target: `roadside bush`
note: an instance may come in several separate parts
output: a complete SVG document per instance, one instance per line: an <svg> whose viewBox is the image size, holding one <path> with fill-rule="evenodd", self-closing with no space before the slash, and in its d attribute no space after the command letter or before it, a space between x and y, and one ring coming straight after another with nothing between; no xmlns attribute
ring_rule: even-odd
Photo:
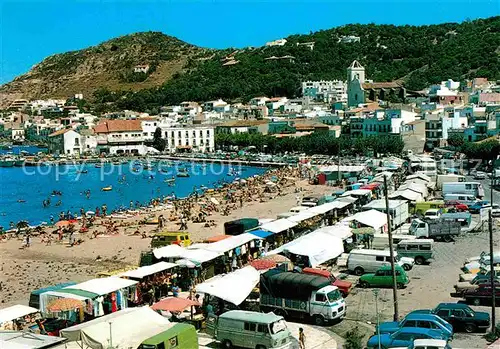
<svg viewBox="0 0 500 349"><path fill-rule="evenodd" d="M345 343L344 348L347 349L363 349L363 346L364 347L362 343L363 339L363 335L360 332L358 327L354 327L354 328L346 333L345 338Z"/></svg>

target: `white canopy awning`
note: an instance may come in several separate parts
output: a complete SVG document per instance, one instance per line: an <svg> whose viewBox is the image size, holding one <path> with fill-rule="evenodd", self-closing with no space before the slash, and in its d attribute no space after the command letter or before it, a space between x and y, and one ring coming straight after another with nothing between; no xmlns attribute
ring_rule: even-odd
<svg viewBox="0 0 500 349"><path fill-rule="evenodd" d="M144 266L133 270L131 270L118 274L119 277L127 277L133 279L141 279L147 276L160 272L170 269L177 266L176 264L172 263L163 262L159 262L148 266Z"/></svg>
<svg viewBox="0 0 500 349"><path fill-rule="evenodd" d="M340 203L337 201L333 201L331 202L325 203L321 205L317 206L311 208L306 211L307 212L318 214L324 214L334 209L338 208L338 207Z"/></svg>
<svg viewBox="0 0 500 349"><path fill-rule="evenodd" d="M286 219L292 222L299 223L306 220L314 217L318 215L318 213L311 212L308 210L304 211L303 211L296 214L287 218Z"/></svg>
<svg viewBox="0 0 500 349"><path fill-rule="evenodd" d="M69 289L80 290L90 292L102 296L116 291L125 288L135 285L137 281L126 279L124 279L114 276L105 278L92 279L82 283L64 288L59 292L64 292L65 289Z"/></svg>
<svg viewBox="0 0 500 349"><path fill-rule="evenodd" d="M352 196L360 196L371 195L371 190L367 189L355 189L353 190L347 191L342 194L341 197Z"/></svg>
<svg viewBox="0 0 500 349"><path fill-rule="evenodd" d="M81 341L84 348L101 349L107 349L110 345L110 335L111 333L113 347L118 348L138 348L143 341L164 331L173 326L167 319L148 307L141 307L139 308L131 308L123 310L74 326L64 329L60 331L61 336L71 341Z"/></svg>
<svg viewBox="0 0 500 349"><path fill-rule="evenodd" d="M347 204L351 204L357 201L358 199L351 196L344 196L336 199L336 201L346 202Z"/></svg>
<svg viewBox="0 0 500 349"><path fill-rule="evenodd" d="M386 214L373 209L370 210L356 213L356 214L345 219L347 221L355 220L362 224L372 227L377 230L381 228L387 224L387 218Z"/></svg>
<svg viewBox="0 0 500 349"><path fill-rule="evenodd" d="M328 235L340 238L343 240L347 239L353 235L351 229L347 224L338 223L332 226L326 226L318 229L313 232L314 233L319 232L324 233Z"/></svg>
<svg viewBox="0 0 500 349"><path fill-rule="evenodd" d="M222 253L203 249L194 249L190 250L185 250L185 251L182 255L182 259L177 261L176 260L176 264L180 264L181 265L183 264L182 260L187 260L195 263L196 264L200 264L214 259L222 255Z"/></svg>
<svg viewBox="0 0 500 349"><path fill-rule="evenodd" d="M312 267L315 267L327 261L337 257L344 252L343 243L341 238L330 235L323 232L312 232L288 243L283 245L280 247L267 253L268 255L280 253L286 251L291 253L308 257Z"/></svg>
<svg viewBox="0 0 500 349"><path fill-rule="evenodd" d="M400 191L406 190L410 190L416 192L420 194L424 197L428 197L428 192L427 185L422 184L418 183L409 182L405 182L397 189Z"/></svg>
<svg viewBox="0 0 500 349"><path fill-rule="evenodd" d="M423 198L421 194L411 190L407 189L405 190L399 190L389 195L389 198L396 198L400 197L410 201L417 202L423 201Z"/></svg>
<svg viewBox="0 0 500 349"><path fill-rule="evenodd" d="M181 257L183 252L184 252L185 248L180 246L176 244L171 244L173 245L170 245L159 248L153 250L153 254L157 259L166 258L176 258Z"/></svg>
<svg viewBox="0 0 500 349"><path fill-rule="evenodd" d="M269 231L273 233L279 233L294 227L298 224L287 219L279 219L277 220L264 224L259 228Z"/></svg>
<svg viewBox="0 0 500 349"><path fill-rule="evenodd" d="M217 276L206 281L196 286L196 291L209 294L217 297L236 305L241 304L248 296L256 286L260 279L260 272L251 266L248 266L222 276Z"/></svg>
<svg viewBox="0 0 500 349"><path fill-rule="evenodd" d="M416 174L413 174L406 177L407 180L416 179L421 179L427 182L431 182L431 178L428 176L424 174L420 173Z"/></svg>
<svg viewBox="0 0 500 349"><path fill-rule="evenodd" d="M207 245L202 248L206 250L220 253L224 253L230 251L247 243L251 241L260 239L260 238L252 234L247 233L243 233L243 234L232 236L228 238L212 243Z"/></svg>
<svg viewBox="0 0 500 349"><path fill-rule="evenodd" d="M17 304L19 305L15 305L2 309L0 309L0 324L6 322L12 321L25 316L31 314L38 312L39 310L35 308L24 305L21 305Z"/></svg>

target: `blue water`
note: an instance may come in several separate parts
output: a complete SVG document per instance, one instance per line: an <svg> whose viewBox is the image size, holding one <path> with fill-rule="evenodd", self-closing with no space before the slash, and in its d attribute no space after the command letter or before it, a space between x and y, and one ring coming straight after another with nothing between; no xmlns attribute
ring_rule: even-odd
<svg viewBox="0 0 500 349"><path fill-rule="evenodd" d="M12 148L10 149L0 149L0 155L4 154L11 153L18 155L19 155L21 151L25 151L31 154L36 154L39 152L47 152L47 148L41 148L34 146L12 146Z"/></svg>
<svg viewBox="0 0 500 349"><path fill-rule="evenodd" d="M57 222L60 211L69 211L74 214L79 214L80 209L95 211L96 207L106 204L109 212L120 207L128 208L131 200L138 201L142 204L148 203L151 199L174 194L178 197L185 197L191 194L195 188L199 191L202 185L212 189L224 182L233 182L237 177L244 178L264 173L267 169L252 167L237 167L239 174L228 175L231 171L230 165L212 164L184 163L176 162L174 166L162 165L162 173L155 167L150 170L132 171L135 165L131 163L120 165L105 164L100 168L96 168L94 164L83 164L52 166L0 168L0 225L7 229L10 221L17 222L21 220L27 220L32 226L49 221L52 214ZM175 186L169 186L164 180L176 175L178 166L187 168L191 177L176 177ZM43 208L43 201L49 198L51 202L50 207ZM62 196L50 196L53 190L62 192ZM101 191L102 187L113 186L113 191ZM90 189L90 199L83 192ZM55 203L61 199L61 205L56 208ZM82 170L88 170L86 174L78 173ZM22 199L26 202L17 202Z"/></svg>

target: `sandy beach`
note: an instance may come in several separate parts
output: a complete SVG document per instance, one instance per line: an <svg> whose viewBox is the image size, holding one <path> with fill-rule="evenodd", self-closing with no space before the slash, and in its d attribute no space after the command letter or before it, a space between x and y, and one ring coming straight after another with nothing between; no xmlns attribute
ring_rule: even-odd
<svg viewBox="0 0 500 349"><path fill-rule="evenodd" d="M75 234L75 237L83 239L84 243L70 247L66 238L61 242L55 241L58 234L52 234L54 238L49 246L41 242L41 236L33 236L30 248L22 248L23 240L14 238L0 242L1 265L0 286L0 297L3 307L15 304L27 304L32 290L66 281L74 281L79 282L93 278L101 271L110 271L138 264L141 251L148 249L151 239L132 234L136 231L144 232L149 236L152 231L157 229L157 225L138 223L145 219L155 219L162 215L167 219L174 209L168 209L147 213L141 213L131 218L120 220L114 218L117 233L112 235L106 234L106 228L102 223L110 220L98 218L88 232L83 234ZM218 212L211 212L206 219L214 222L214 226L206 227L204 223L194 223L188 221L188 231L193 242L200 242L209 237L223 234L225 221L247 217L276 219L277 214L285 212L297 204L296 187L301 189L300 196L324 194L332 188L311 185L305 180L296 180L280 188L281 194L273 193L266 196L265 203L258 200L245 201L242 208L239 202L235 204L229 215L222 215L222 202ZM164 230L179 230L179 220L171 222L167 220ZM222 201L221 194L216 193L210 196ZM96 238L91 238L95 232L99 233ZM46 227L47 232L55 229Z"/></svg>

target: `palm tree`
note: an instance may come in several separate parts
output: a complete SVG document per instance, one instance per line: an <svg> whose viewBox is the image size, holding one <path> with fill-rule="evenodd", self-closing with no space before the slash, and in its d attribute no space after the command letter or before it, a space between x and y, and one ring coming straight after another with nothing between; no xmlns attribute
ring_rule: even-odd
<svg viewBox="0 0 500 349"><path fill-rule="evenodd" d="M21 220L16 225L17 232L16 230L16 236L19 235L22 229L25 229L29 227L29 225L28 221Z"/></svg>

